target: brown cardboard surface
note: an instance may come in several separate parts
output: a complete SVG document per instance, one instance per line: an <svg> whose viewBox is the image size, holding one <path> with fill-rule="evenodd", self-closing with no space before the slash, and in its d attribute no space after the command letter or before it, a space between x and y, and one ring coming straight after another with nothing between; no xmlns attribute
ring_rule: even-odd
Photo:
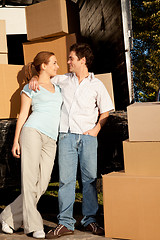
<svg viewBox="0 0 160 240"><path fill-rule="evenodd" d="M0 64L8 64L8 53L3 53L1 54L0 55Z"/></svg>
<svg viewBox="0 0 160 240"><path fill-rule="evenodd" d="M128 122L129 136L129 140L132 141L160 141L160 103L158 102L149 102L147 103L136 103L132 104L127 107Z"/></svg>
<svg viewBox="0 0 160 240"><path fill-rule="evenodd" d="M6 25L5 20L0 20L0 54L3 53L8 53L7 43L6 32Z"/></svg>
<svg viewBox="0 0 160 240"><path fill-rule="evenodd" d="M72 34L61 37L53 38L37 41L24 43L23 45L24 59L25 64L32 62L37 53L41 51L51 51L55 53L58 63L59 67L58 74L63 74L68 72L68 66L67 62L69 53L69 49L72 44L76 43L76 38L75 34Z"/></svg>
<svg viewBox="0 0 160 240"><path fill-rule="evenodd" d="M105 234L106 237L122 239L143 240L159 239L160 235L160 229L159 225L160 221L160 181L160 177L145 177L129 176L124 173L111 173L103 176L103 196L104 212Z"/></svg>
<svg viewBox="0 0 160 240"><path fill-rule="evenodd" d="M103 74L96 74L95 77L102 81L106 88L110 96L114 106L114 111L115 109L114 94L113 87L112 78L112 74L110 73L107 73Z"/></svg>
<svg viewBox="0 0 160 240"><path fill-rule="evenodd" d="M16 65L0 64L0 86L1 84L0 91L0 119L15 118L18 116L20 109L20 93L22 89L25 84L24 75L24 70L22 65Z"/></svg>
<svg viewBox="0 0 160 240"><path fill-rule="evenodd" d="M66 4L66 0L49 0L34 4L27 7L26 8L26 17L27 35L27 39L31 41L32 40L54 36L61 36L69 33L73 33L75 29L75 24L76 18L69 22L69 26L68 23L67 10ZM70 15L74 16L75 12L70 8L70 13L68 12Z"/></svg>
<svg viewBox="0 0 160 240"><path fill-rule="evenodd" d="M123 141L123 149L124 159L125 173L129 175L146 176L159 176L160 178L160 142L133 142L126 140L127 141Z"/></svg>

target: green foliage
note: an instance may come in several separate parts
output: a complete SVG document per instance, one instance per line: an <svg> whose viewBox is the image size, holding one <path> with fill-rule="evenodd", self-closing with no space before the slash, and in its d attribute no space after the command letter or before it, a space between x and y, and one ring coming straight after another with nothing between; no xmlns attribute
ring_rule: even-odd
<svg viewBox="0 0 160 240"><path fill-rule="evenodd" d="M157 92L159 88L160 78L160 0L147 1L137 0L132 0L132 11L133 31L133 35L134 41L132 54L133 64L133 74L135 90L135 95L136 101L156 101Z"/></svg>
<svg viewBox="0 0 160 240"><path fill-rule="evenodd" d="M49 196L58 197L58 193L59 183L57 182L53 182L55 183L49 183L49 189L47 189L47 192L46 190L45 195ZM83 198L83 196L80 190L80 187L78 181L76 181L76 191L75 198L75 202L82 202ZM98 194L98 203L99 205L103 205L103 194L104 193L100 192ZM50 189L51 188L53 189Z"/></svg>

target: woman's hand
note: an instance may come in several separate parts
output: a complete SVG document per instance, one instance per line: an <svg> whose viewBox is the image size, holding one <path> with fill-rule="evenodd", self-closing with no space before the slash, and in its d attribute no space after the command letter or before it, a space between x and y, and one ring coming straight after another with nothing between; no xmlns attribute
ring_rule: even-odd
<svg viewBox="0 0 160 240"><path fill-rule="evenodd" d="M40 90L38 80L38 76L33 76L29 82L29 89L32 89L33 91Z"/></svg>
<svg viewBox="0 0 160 240"><path fill-rule="evenodd" d="M19 143L14 143L12 147L12 153L14 157L19 158L20 158L20 147Z"/></svg>

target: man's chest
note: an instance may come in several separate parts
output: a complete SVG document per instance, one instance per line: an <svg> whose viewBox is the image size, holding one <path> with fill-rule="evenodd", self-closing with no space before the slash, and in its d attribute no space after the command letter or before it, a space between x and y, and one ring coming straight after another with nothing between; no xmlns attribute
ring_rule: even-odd
<svg viewBox="0 0 160 240"><path fill-rule="evenodd" d="M95 105L97 98L97 89L88 82L83 83L83 82L80 84L75 83L77 82L70 82L67 84L63 84L61 87L61 91L64 103L66 103L70 105L77 104L77 106L80 106L86 108L93 106L95 106Z"/></svg>

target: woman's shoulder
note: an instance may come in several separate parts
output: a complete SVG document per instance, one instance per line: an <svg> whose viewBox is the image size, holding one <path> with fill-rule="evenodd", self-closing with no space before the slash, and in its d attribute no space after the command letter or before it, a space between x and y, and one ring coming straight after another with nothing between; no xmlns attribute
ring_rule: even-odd
<svg viewBox="0 0 160 240"><path fill-rule="evenodd" d="M29 89L29 84L26 84L23 88L21 92L22 93L20 94L25 93L30 97L32 98L33 94L34 96L34 91L31 89Z"/></svg>
<svg viewBox="0 0 160 240"><path fill-rule="evenodd" d="M27 85L24 85L23 90L29 90L29 84L25 84Z"/></svg>

